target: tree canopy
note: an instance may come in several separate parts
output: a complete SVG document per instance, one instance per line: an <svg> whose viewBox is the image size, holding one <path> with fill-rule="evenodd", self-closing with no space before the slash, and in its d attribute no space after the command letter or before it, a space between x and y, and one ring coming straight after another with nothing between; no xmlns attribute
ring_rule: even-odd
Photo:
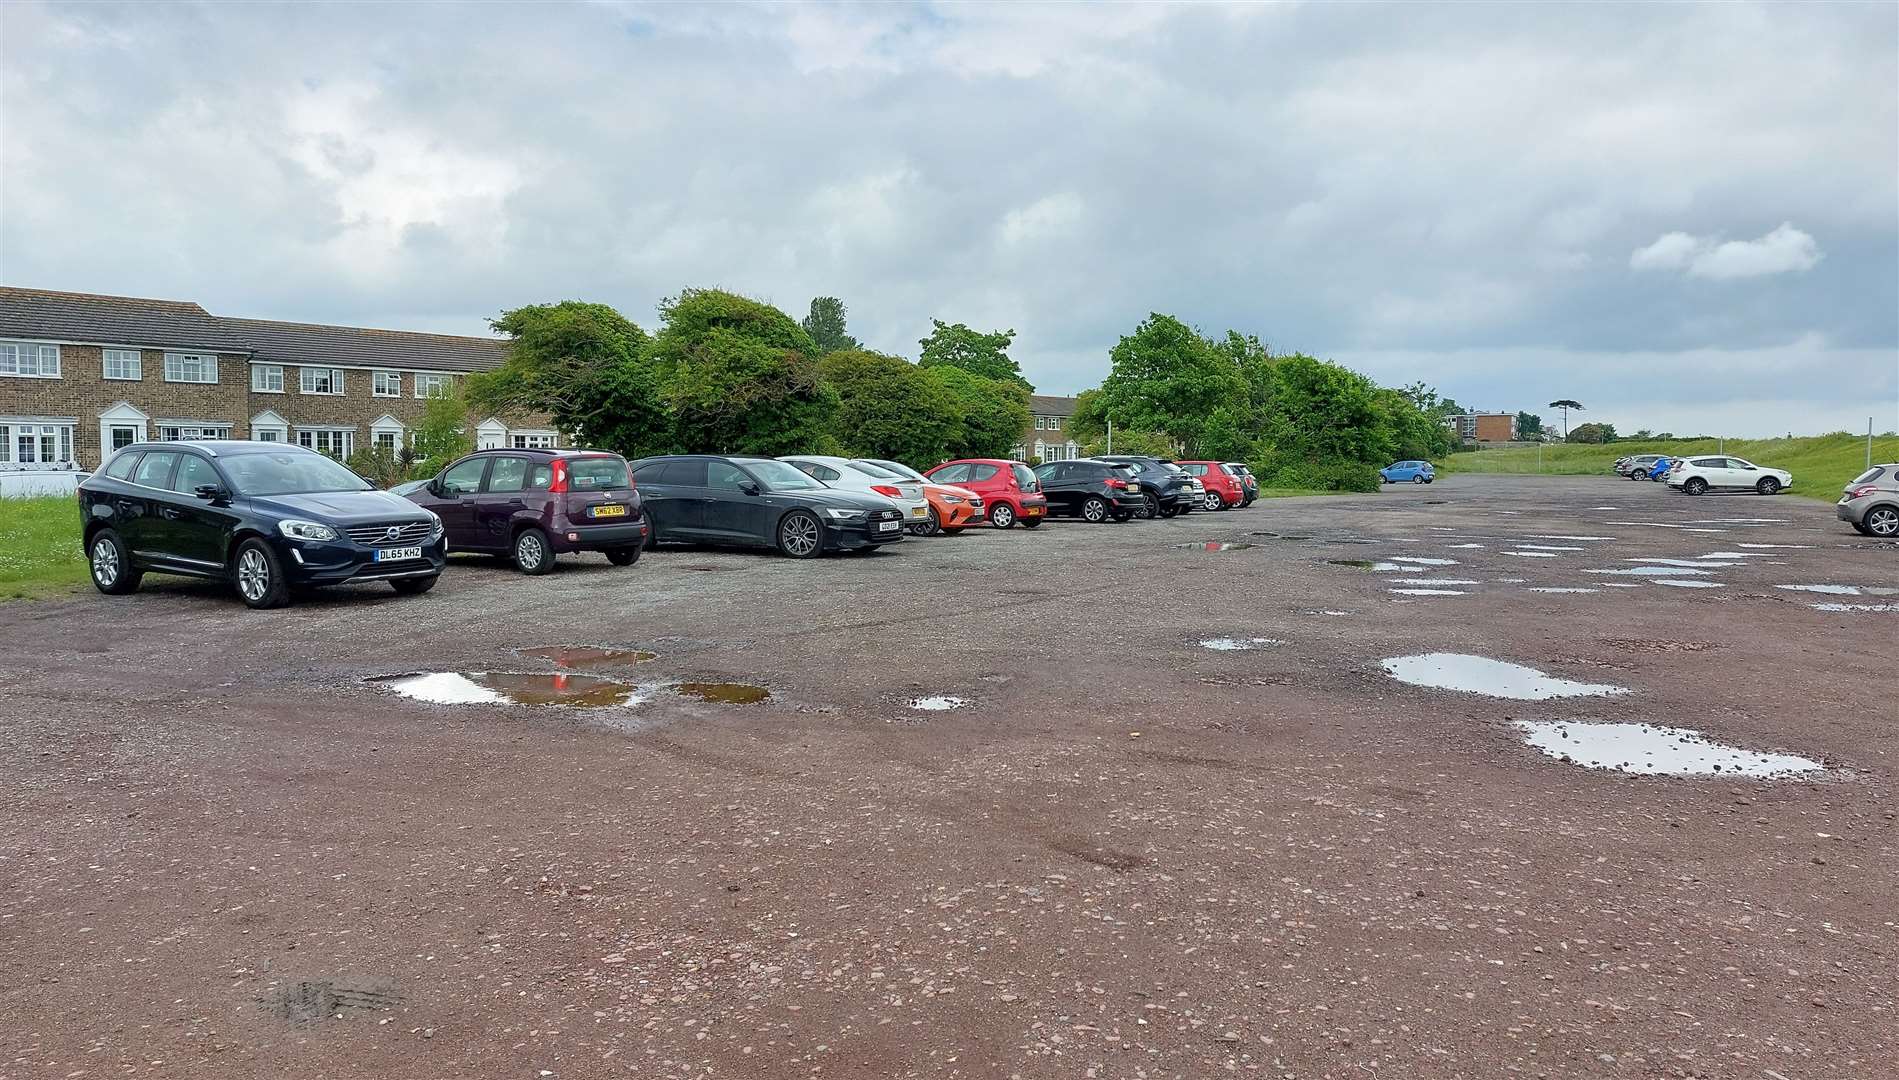
<svg viewBox="0 0 1899 1080"><path fill-rule="evenodd" d="M945 457L1008 457L1019 443L1031 420L1028 386L1018 381L985 378L956 366L942 365L922 370L951 396L956 422L945 451Z"/></svg>
<svg viewBox="0 0 1899 1080"><path fill-rule="evenodd" d="M810 301L809 312L800 325L812 340L820 356L842 350L859 348L860 342L846 332L846 307L840 299L833 297L817 297Z"/></svg>
<svg viewBox="0 0 1899 1080"><path fill-rule="evenodd" d="M673 413L674 443L683 452L775 455L832 448L832 427L838 408L838 394L820 380L812 339L789 315L761 302L717 289L689 289L659 305L664 325L653 341L652 354L665 379L665 398Z"/></svg>
<svg viewBox="0 0 1899 1080"><path fill-rule="evenodd" d="M859 349L848 349L829 353L819 363L819 374L840 399L835 431L844 453L854 456L892 459L925 468L948 457L951 444L964 431L964 403L938 377L901 358Z"/></svg>
<svg viewBox="0 0 1899 1080"><path fill-rule="evenodd" d="M665 448L671 442L662 391L662 377L649 354L650 341L639 327L608 305L566 300L558 304L530 305L508 311L490 322L495 329L511 338L505 361L498 369L470 377L468 397L480 409L492 412L538 412L550 415L556 426L585 444L605 447L636 456Z"/></svg>
<svg viewBox="0 0 1899 1080"><path fill-rule="evenodd" d="M1180 446L1183 456L1198 457L1201 442L1216 414L1225 413L1222 423L1223 437L1229 442L1242 437L1240 415L1247 411L1248 388L1240 367L1228 353L1173 316L1154 313L1110 350L1111 371L1101 386L1104 413L1120 427L1161 433Z"/></svg>
<svg viewBox="0 0 1899 1080"><path fill-rule="evenodd" d="M933 332L919 342L921 349L919 365L926 368L949 366L988 379L1018 382L1028 391L1034 387L1023 377L1016 362L1006 354L1016 334L1014 330L986 332L975 331L963 323L948 324L933 318Z"/></svg>

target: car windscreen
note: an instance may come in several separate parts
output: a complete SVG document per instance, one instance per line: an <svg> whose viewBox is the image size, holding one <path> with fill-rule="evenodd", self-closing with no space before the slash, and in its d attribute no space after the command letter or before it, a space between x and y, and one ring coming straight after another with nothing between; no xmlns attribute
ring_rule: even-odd
<svg viewBox="0 0 1899 1080"><path fill-rule="evenodd" d="M255 496L373 490L373 486L333 459L313 452L282 451L238 454L220 458L220 463L237 493Z"/></svg>
<svg viewBox="0 0 1899 1080"><path fill-rule="evenodd" d="M578 490L595 490L627 487L629 483L627 464L618 456L602 456L568 458L568 473L571 487Z"/></svg>
<svg viewBox="0 0 1899 1080"><path fill-rule="evenodd" d="M781 461L765 459L753 460L744 460L741 464L762 482L774 490L822 490L824 485L793 466Z"/></svg>
<svg viewBox="0 0 1899 1080"><path fill-rule="evenodd" d="M896 479L903 480L908 478L878 466L861 461L851 461L846 467L867 476L879 479Z"/></svg>

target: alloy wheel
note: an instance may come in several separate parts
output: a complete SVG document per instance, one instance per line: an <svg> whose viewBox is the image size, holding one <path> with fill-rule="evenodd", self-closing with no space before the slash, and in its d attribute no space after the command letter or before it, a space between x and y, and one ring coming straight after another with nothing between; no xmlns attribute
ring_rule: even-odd
<svg viewBox="0 0 1899 1080"><path fill-rule="evenodd" d="M781 526L781 541L787 553L799 557L803 557L815 551L819 542L819 526L815 519L799 514L788 517Z"/></svg>
<svg viewBox="0 0 1899 1080"><path fill-rule="evenodd" d="M240 554L238 562L238 587L245 599L254 603L262 600L270 588L270 568L262 552L252 548L248 548Z"/></svg>
<svg viewBox="0 0 1899 1080"><path fill-rule="evenodd" d="M1865 518L1865 523L1869 532L1873 535L1884 538L1890 538L1899 534L1899 509L1880 507L1870 511Z"/></svg>
<svg viewBox="0 0 1899 1080"><path fill-rule="evenodd" d="M522 533L516 542L516 560L523 567L537 567L544 557L545 549L538 535L530 531Z"/></svg>
<svg viewBox="0 0 1899 1080"><path fill-rule="evenodd" d="M1104 503L1097 499L1091 499L1083 505L1083 518L1092 523L1100 523L1107 515L1107 509Z"/></svg>
<svg viewBox="0 0 1899 1080"><path fill-rule="evenodd" d="M95 542L92 551L91 567L96 582L102 587L109 588L115 584L119 576L118 552L109 540L102 538Z"/></svg>

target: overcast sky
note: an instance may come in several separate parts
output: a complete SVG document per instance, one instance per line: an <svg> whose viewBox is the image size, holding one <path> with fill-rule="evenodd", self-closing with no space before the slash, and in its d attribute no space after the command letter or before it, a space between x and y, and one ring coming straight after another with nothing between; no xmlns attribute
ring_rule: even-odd
<svg viewBox="0 0 1899 1080"><path fill-rule="evenodd" d="M1391 385L1423 379L1468 406L1511 411L1570 396L1618 427L1750 435L1899 425L1899 9L1892 4L1708 5L803 6L86 4L0 3L0 277L6 284L196 300L219 314L475 333L505 307L574 297L611 303L651 330L656 300L691 285L722 285L801 314L814 294L844 298L854 332L870 346L914 358L931 317L1020 332L1014 356L1042 391L1072 392L1098 383L1114 340L1154 310L1348 363Z"/></svg>

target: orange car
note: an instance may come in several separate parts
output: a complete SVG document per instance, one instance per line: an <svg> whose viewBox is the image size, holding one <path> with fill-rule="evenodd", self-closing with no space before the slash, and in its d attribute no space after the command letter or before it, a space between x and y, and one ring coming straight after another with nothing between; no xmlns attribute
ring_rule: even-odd
<svg viewBox="0 0 1899 1080"><path fill-rule="evenodd" d="M903 479L921 483L928 506L929 521L907 527L914 535L927 536L945 534L953 535L969 527L986 524L985 507L981 497L968 489L935 483L901 463L885 459L851 459L856 463L890 472Z"/></svg>

